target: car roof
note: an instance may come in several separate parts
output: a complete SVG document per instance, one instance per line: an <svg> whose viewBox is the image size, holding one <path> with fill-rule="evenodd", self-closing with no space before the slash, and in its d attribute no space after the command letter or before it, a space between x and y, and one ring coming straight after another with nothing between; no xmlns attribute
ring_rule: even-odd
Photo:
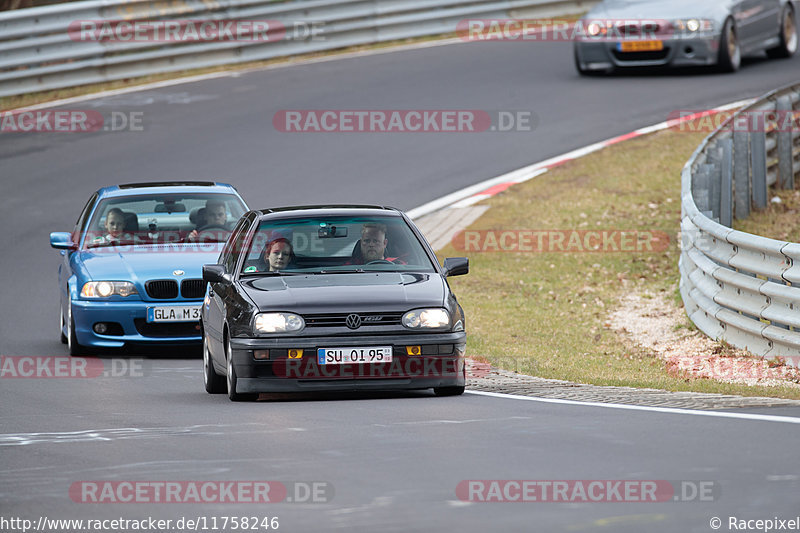
<svg viewBox="0 0 800 533"><path fill-rule="evenodd" d="M290 206L255 210L262 220L266 219L295 217L334 216L379 216L402 217L402 212L398 209L390 206L372 205L330 204L320 205Z"/></svg>
<svg viewBox="0 0 800 533"><path fill-rule="evenodd" d="M220 182L198 181L158 181L154 182L128 183L100 188L97 192L100 197L116 197L146 194L195 193L215 193L238 194L236 188L229 184Z"/></svg>

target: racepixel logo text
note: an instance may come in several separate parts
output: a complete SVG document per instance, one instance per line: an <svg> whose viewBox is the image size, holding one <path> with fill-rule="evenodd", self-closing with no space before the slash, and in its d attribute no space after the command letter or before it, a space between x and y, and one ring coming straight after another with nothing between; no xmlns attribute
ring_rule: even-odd
<svg viewBox="0 0 800 533"><path fill-rule="evenodd" d="M273 125L277 131L288 133L468 133L493 132L530 132L536 128L539 120L536 112L520 110L435 110L429 109L407 110L359 110L308 109L304 110L283 110L276 113L273 118Z"/></svg>

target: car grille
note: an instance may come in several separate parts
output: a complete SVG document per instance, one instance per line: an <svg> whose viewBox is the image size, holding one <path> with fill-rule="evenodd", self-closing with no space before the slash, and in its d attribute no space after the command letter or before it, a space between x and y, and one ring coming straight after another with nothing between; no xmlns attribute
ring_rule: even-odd
<svg viewBox="0 0 800 533"><path fill-rule="evenodd" d="M144 319L138 318L134 320L134 324L140 335L147 337L200 337L199 322L154 323L149 323Z"/></svg>
<svg viewBox="0 0 800 533"><path fill-rule="evenodd" d="M351 313L339 313L337 314L316 314L303 316L307 327L347 327L346 320ZM360 327L375 326L401 325L402 313L357 313L361 318L361 323Z"/></svg>
<svg viewBox="0 0 800 533"><path fill-rule="evenodd" d="M202 279L187 279L182 282L180 291L183 298L190 299L201 299L205 296L206 282Z"/></svg>
<svg viewBox="0 0 800 533"><path fill-rule="evenodd" d="M630 61L632 62L637 61L658 61L666 59L669 53L669 48L665 47L663 50L657 51L635 52L622 52L618 50L613 50L614 57L621 62Z"/></svg>
<svg viewBox="0 0 800 533"><path fill-rule="evenodd" d="M178 283L174 280L151 280L145 283L145 288L148 295L154 299L168 299L177 298L178 294Z"/></svg>

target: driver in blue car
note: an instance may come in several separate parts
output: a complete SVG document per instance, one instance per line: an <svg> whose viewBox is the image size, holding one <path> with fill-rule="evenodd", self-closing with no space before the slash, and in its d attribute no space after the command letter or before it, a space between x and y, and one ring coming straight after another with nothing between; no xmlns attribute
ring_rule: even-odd
<svg viewBox="0 0 800 533"><path fill-rule="evenodd" d="M401 264L406 263L397 257L386 257L385 252L389 241L386 237L387 229L384 224L370 222L362 225L360 245L360 258L356 254L347 264L366 264L376 261L386 261Z"/></svg>
<svg viewBox="0 0 800 533"><path fill-rule="evenodd" d="M199 232L211 230L218 230L227 232L231 231L227 223L227 213L225 204L222 200L207 200L204 210L204 216L199 219L197 229L192 230L187 237L188 242L193 242L197 240Z"/></svg>

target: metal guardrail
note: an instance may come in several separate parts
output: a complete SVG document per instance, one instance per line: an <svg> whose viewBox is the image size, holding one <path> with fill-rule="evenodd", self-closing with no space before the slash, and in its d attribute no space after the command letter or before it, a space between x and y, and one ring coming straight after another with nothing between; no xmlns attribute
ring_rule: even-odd
<svg viewBox="0 0 800 533"><path fill-rule="evenodd" d="M0 13L0 96L5 96L162 73L240 63L366 44L455 32L460 21L471 18L552 17L585 11L600 0L157 0L90 0ZM188 19L198 21L278 21L291 30L283 39L258 42L230 41L208 42L109 42L72 40L68 32L71 23L79 21L156 21ZM318 25L316 36L309 30L312 24Z"/></svg>
<svg viewBox="0 0 800 533"><path fill-rule="evenodd" d="M800 118L800 83L768 94L737 113L704 140L684 167L681 180L682 246L680 261L680 290L687 314L697 327L709 336L765 357L795 357L800 355L800 244L775 240L731 229L733 218L748 218L751 208L766 208L768 201L768 185L789 189L800 185L800 132L796 116ZM776 117L794 118L794 123L782 128L752 128L753 119L776 111Z"/></svg>

